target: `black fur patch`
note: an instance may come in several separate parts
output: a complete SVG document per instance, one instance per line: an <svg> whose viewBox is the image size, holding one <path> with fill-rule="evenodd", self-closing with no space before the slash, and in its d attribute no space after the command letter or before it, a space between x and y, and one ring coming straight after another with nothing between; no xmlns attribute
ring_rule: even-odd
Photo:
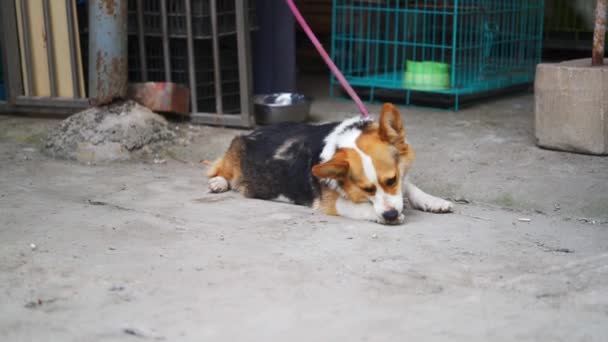
<svg viewBox="0 0 608 342"><path fill-rule="evenodd" d="M319 125L310 125L288 123L263 127L241 138L243 143L241 154L241 161L242 183L246 189L246 196L263 199L274 199L281 195L285 196L296 204L311 205L320 192L319 180L311 174L312 167L320 162L320 154L324 146L324 140L339 123L334 123Z"/></svg>
<svg viewBox="0 0 608 342"><path fill-rule="evenodd" d="M342 133L355 129L362 131L366 131L369 126L374 122L370 120L359 120L343 128L341 132Z"/></svg>

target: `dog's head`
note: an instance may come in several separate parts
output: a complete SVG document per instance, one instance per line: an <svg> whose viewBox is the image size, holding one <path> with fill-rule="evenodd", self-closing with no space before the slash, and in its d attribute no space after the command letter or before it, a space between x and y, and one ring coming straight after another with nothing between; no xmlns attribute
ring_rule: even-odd
<svg viewBox="0 0 608 342"><path fill-rule="evenodd" d="M399 219L403 210L402 181L409 168L414 157L414 153L405 140L405 130L399 112L392 104L385 104L382 108L379 122L355 120L346 121L336 128L325 140L326 145L321 155L322 163L314 166L312 170L314 176L323 179L329 180L330 186L344 197L355 203L361 203L370 202L373 206L379 222L392 224Z"/></svg>

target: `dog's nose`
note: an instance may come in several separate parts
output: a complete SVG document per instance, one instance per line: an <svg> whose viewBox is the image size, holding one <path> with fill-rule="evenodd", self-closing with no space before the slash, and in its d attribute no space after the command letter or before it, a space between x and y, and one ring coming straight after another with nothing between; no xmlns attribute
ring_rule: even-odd
<svg viewBox="0 0 608 342"><path fill-rule="evenodd" d="M392 210L385 211L382 215L385 220L391 222L389 221L393 221L397 219L399 215L399 212L395 209L390 209Z"/></svg>

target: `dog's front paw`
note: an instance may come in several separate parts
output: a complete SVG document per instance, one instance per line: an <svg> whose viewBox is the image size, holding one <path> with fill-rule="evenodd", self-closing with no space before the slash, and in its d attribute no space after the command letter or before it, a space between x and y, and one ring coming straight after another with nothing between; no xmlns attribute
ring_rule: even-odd
<svg viewBox="0 0 608 342"><path fill-rule="evenodd" d="M229 190L229 185L228 181L224 178L219 176L211 178L210 178L208 182L208 185L210 192L215 193L219 193L224 192Z"/></svg>
<svg viewBox="0 0 608 342"><path fill-rule="evenodd" d="M453 206L452 202L439 198L429 195L425 194L415 198L410 198L410 203L413 208L424 211L428 212L437 213L448 213L453 212Z"/></svg>

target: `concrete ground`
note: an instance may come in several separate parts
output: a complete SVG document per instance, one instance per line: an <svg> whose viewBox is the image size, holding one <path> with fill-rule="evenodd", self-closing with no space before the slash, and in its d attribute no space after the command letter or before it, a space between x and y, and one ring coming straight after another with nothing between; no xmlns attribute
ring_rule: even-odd
<svg viewBox="0 0 608 342"><path fill-rule="evenodd" d="M236 193L208 194L198 160L216 157L239 130L175 125L183 138L160 154L156 160L103 165L85 165L50 159L40 152L42 136L59 121L0 116L0 335L3 341L127 341L131 340L206 341L605 341L608 337L608 158L562 153L536 148L533 139L533 95L523 94L476 104L458 113L402 107L409 140L418 152L412 176L419 186L437 195L459 200L454 214L437 215L407 210L407 223L396 227L326 216L304 207L242 198ZM313 107L314 118L339 119L356 110L351 102L318 98Z"/></svg>

